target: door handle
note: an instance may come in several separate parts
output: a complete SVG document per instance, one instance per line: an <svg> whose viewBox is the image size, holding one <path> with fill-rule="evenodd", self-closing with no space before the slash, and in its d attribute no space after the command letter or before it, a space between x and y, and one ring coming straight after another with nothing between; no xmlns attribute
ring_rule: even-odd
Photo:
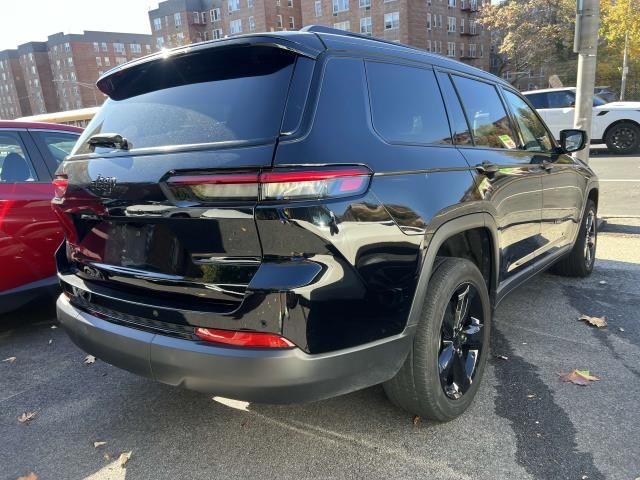
<svg viewBox="0 0 640 480"><path fill-rule="evenodd" d="M489 175L493 174L499 171L499 166L495 164L485 161L480 164L476 165L475 168L478 172L482 174Z"/></svg>

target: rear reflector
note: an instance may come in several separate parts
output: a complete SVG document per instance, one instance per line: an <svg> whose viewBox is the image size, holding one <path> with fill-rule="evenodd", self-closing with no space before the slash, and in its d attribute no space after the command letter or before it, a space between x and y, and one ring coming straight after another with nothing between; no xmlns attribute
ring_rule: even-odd
<svg viewBox="0 0 640 480"><path fill-rule="evenodd" d="M68 181L66 177L58 175L52 182L54 189L54 195L56 199L60 199L64 197L68 186Z"/></svg>
<svg viewBox="0 0 640 480"><path fill-rule="evenodd" d="M278 201L286 200L291 201L330 198L359 195L367 191L371 174L371 171L363 167L349 167L313 170L276 170L259 173L238 173L226 174L173 176L166 181L177 199L184 200L194 197L201 201L245 200Z"/></svg>
<svg viewBox="0 0 640 480"><path fill-rule="evenodd" d="M194 333L198 337L203 340L214 343L237 346L250 347L275 348L291 348L296 346L292 342L278 335L258 332L234 331L226 330L203 328L196 328Z"/></svg>

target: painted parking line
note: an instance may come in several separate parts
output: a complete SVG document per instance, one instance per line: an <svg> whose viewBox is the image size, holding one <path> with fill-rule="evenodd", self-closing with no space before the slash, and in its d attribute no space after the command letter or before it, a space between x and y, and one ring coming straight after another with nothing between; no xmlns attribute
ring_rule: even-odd
<svg viewBox="0 0 640 480"><path fill-rule="evenodd" d="M640 184L640 179L599 179L600 182L639 182Z"/></svg>

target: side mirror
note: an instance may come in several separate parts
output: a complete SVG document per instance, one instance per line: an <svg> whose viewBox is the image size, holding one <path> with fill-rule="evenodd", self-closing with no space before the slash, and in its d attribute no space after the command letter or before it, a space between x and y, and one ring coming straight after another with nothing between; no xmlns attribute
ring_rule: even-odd
<svg viewBox="0 0 640 480"><path fill-rule="evenodd" d="M560 131L560 145L562 149L565 153L569 153L578 151L583 149L588 141L587 134L584 130L574 129L567 129Z"/></svg>

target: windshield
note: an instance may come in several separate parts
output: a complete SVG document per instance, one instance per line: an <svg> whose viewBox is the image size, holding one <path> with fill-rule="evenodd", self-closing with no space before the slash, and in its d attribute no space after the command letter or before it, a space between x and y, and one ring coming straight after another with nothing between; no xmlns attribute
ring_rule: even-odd
<svg viewBox="0 0 640 480"><path fill-rule="evenodd" d="M119 134L127 140L130 149L234 141L244 141L272 139L278 136L296 54L279 48L261 46L214 48L174 58L161 59L122 72L108 85L112 90L109 98L85 130L71 155L91 153L93 148L88 143L89 138L100 133ZM97 146L95 152L104 153L114 149L108 146Z"/></svg>

